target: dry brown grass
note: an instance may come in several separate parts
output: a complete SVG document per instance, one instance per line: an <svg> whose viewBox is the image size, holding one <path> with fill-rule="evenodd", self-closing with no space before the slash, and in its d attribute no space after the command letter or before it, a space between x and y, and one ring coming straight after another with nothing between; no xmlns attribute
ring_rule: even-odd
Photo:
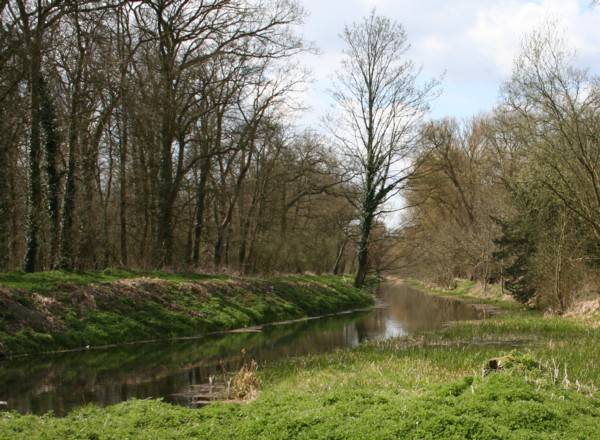
<svg viewBox="0 0 600 440"><path fill-rule="evenodd" d="M234 376L231 383L232 393L234 398L242 400L254 400L257 396L260 385L260 379L257 374L258 366L254 360L250 360L249 362L244 362L241 368Z"/></svg>

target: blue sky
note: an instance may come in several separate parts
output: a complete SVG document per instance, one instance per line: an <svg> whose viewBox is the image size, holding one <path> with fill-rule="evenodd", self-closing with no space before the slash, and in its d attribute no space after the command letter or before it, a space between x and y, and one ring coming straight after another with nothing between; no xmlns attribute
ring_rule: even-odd
<svg viewBox="0 0 600 440"><path fill-rule="evenodd" d="M501 84L509 77L514 57L518 54L523 36L547 20L556 20L559 28L571 46L577 50L577 64L600 72L600 10L589 8L590 0L300 0L308 14L303 29L305 39L314 43L320 50L320 54L303 56L303 62L311 69L314 80L305 93L304 100L312 109L302 117L303 124L317 127L320 117L329 111L331 102L327 92L333 72L338 68L343 44L339 37L344 25L359 20L375 7L377 12L401 22L407 31L412 48L409 55L417 64L422 66L424 78L439 77L445 73L442 84L442 94L432 105L431 118L453 116L462 119L490 110L497 101Z"/></svg>

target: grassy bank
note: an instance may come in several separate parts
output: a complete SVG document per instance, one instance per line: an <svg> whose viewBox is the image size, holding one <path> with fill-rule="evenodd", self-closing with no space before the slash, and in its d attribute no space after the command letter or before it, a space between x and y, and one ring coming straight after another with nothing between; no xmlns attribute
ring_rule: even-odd
<svg viewBox="0 0 600 440"><path fill-rule="evenodd" d="M488 305L499 309L512 311L527 310L527 307L513 299L509 294L502 294L499 285L488 285L486 291L480 283L474 281L463 279L457 279L455 288L443 288L433 284L427 283L414 279L403 280L403 282L415 288L433 295L446 297L460 300L467 303L482 304Z"/></svg>
<svg viewBox="0 0 600 440"><path fill-rule="evenodd" d="M462 322L436 332L361 345L355 349L287 360L260 372L263 385L257 400L246 404L215 404L200 410L181 408L157 401L132 401L106 408L88 407L73 412L66 418L7 415L0 416L0 438L88 438L107 439L137 438L185 439L189 438L250 439L380 439L395 438L420 439L600 439L600 397L597 388L600 383L600 330L574 319L546 316L505 303L503 313L481 322ZM499 370L485 369L491 358L501 357ZM465 300L476 301L467 291L461 293Z"/></svg>
<svg viewBox="0 0 600 440"><path fill-rule="evenodd" d="M290 276L265 279L154 272L107 271L99 273L76 273L50 272L35 274L9 273L0 276L0 354L11 355L103 345L124 342L202 335L211 332L249 326L258 324L337 312L372 305L373 299L368 292L354 288L348 279L325 276Z"/></svg>

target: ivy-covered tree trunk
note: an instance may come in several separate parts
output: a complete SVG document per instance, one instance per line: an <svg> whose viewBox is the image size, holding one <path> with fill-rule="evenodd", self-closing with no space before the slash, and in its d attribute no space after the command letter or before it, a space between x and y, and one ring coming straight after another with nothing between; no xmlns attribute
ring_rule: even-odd
<svg viewBox="0 0 600 440"><path fill-rule="evenodd" d="M9 167L9 145L7 139L0 135L0 163L7 165L4 171L0 173L0 271L8 270L9 266L10 246L10 225L11 221L10 208L10 177L9 173L13 171ZM0 124L4 119L4 107L0 104Z"/></svg>
<svg viewBox="0 0 600 440"><path fill-rule="evenodd" d="M158 267L170 266L172 262L173 240L173 227L172 223L173 219L172 192L172 172L171 149L170 145L163 145L163 151L159 173L159 211L157 228L158 262Z"/></svg>
<svg viewBox="0 0 600 440"><path fill-rule="evenodd" d="M354 283L355 287L360 287L364 286L367 274L368 274L369 263L368 252L370 236L374 217L372 212L367 212L366 211L361 223L361 232L357 254L357 263L358 265Z"/></svg>
<svg viewBox="0 0 600 440"><path fill-rule="evenodd" d="M46 82L42 78L41 115L41 121L45 136L45 161L47 184L47 199L50 224L50 255L49 259L51 268L56 266L57 262L60 232L60 173L58 165L59 163L59 139L57 126L55 106L52 98L48 90Z"/></svg>
<svg viewBox="0 0 600 440"><path fill-rule="evenodd" d="M70 106L68 136L68 162L63 207L60 252L60 267L64 269L73 269L75 264L75 217L77 184L76 179L79 144L79 122L80 94L83 72L85 48L82 43L81 32L77 26L78 57L77 62L77 68L73 84L73 88L70 99Z"/></svg>
<svg viewBox="0 0 600 440"><path fill-rule="evenodd" d="M127 183L127 165L128 133L126 115L125 117L126 110L122 108L121 135L119 142L119 181L120 188L119 195L119 218L120 240L120 261L123 266L127 268L128 262L127 220Z"/></svg>
<svg viewBox="0 0 600 440"><path fill-rule="evenodd" d="M76 193L76 163L77 150L76 139L77 135L74 133L70 133L69 148L69 155L66 181L64 197L64 203L62 219L62 226L60 252L60 266L64 269L72 269L74 266L74 261L75 257L74 252L74 236Z"/></svg>
<svg viewBox="0 0 600 440"><path fill-rule="evenodd" d="M39 257L42 201L41 158L41 121L40 102L42 91L41 62L42 55L40 46L41 38L39 29L31 42L29 74L30 84L30 122L29 165L28 207L26 233L26 249L23 268L27 272L33 272L39 269Z"/></svg>

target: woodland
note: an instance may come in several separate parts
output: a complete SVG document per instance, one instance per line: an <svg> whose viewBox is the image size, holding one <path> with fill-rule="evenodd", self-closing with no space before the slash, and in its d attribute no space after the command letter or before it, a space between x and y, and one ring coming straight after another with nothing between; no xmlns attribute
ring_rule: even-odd
<svg viewBox="0 0 600 440"><path fill-rule="evenodd" d="M402 273L450 287L458 277L497 285L521 301L564 311L576 295L597 290L600 246L600 152L597 135L600 106L597 76L574 65L574 53L549 23L524 37L521 52L493 110L466 120L428 118L429 106L443 90L443 81L425 79L408 55L409 39L401 24L375 12L345 29L341 36L346 48L332 91L333 110L321 127L305 128L295 122L303 108L301 89L310 86L310 77L297 56L317 50L302 39L301 24L306 12L299 3L280 0L44 1L6 0L0 2L0 223L0 271L99 270L111 267L242 273L355 273L358 286L371 274ZM387 213L401 210L400 224L386 222Z"/></svg>

